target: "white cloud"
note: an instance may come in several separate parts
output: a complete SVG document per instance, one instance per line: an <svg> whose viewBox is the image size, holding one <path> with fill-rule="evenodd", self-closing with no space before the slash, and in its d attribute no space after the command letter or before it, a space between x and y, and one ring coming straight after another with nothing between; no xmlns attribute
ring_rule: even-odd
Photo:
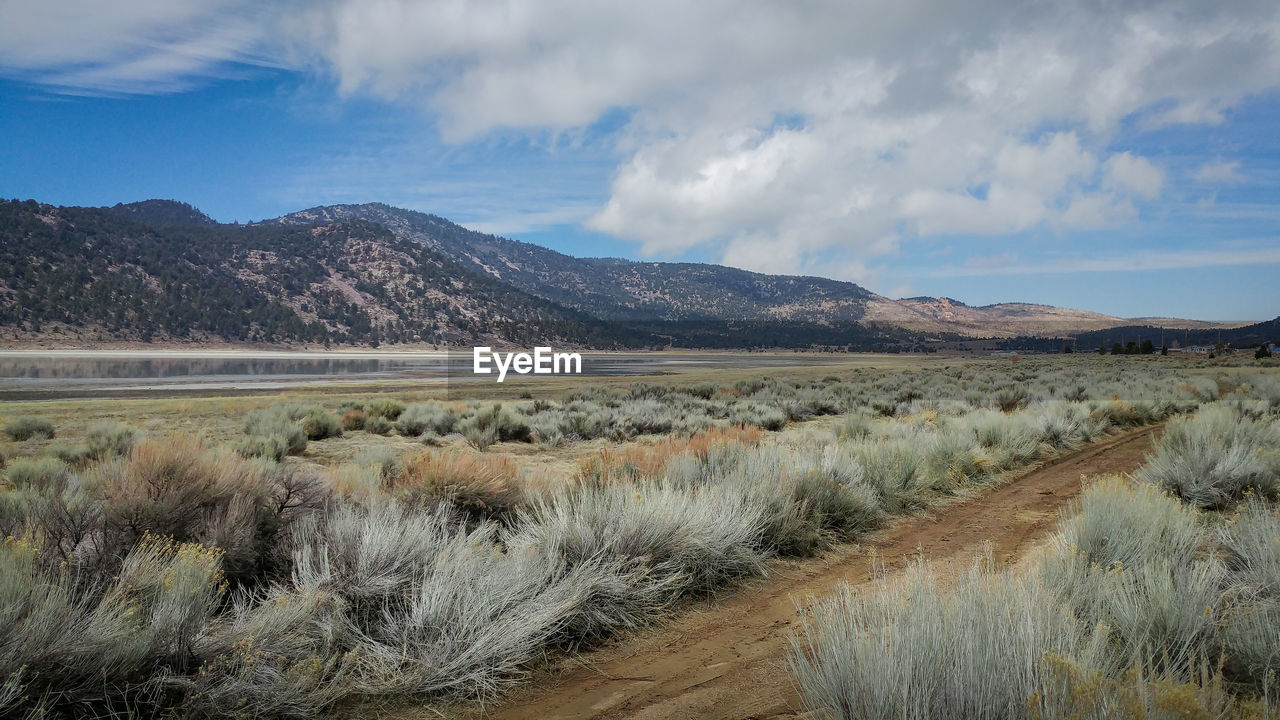
<svg viewBox="0 0 1280 720"><path fill-rule="evenodd" d="M1118 123L1136 115L1147 125L1221 121L1223 109L1280 79L1277 8L1266 4L1126 3L1101 6L1076 1L1014 13L1003 3L904 2L888 8L836 2L800 7L763 2L543 3L360 3L336 1L308 14L305 34L346 90L423 105L439 116L448 137L466 139L499 127L557 131L589 125L612 107L631 112L609 198L587 226L638 242L645 255L675 255L696 247L722 247L725 262L751 268L801 272L831 265L834 251L851 272L864 272L867 261L884 252L877 240L903 231L922 235L1015 233L1040 228L1099 229L1135 218L1134 199L1160 196L1165 173L1145 158L1108 146Z"/></svg>
<svg viewBox="0 0 1280 720"><path fill-rule="evenodd" d="M1074 197L1060 218L1061 225L1066 229L1094 230L1111 226L1135 217L1138 213L1130 201L1106 194L1092 193L1094 194L1081 194Z"/></svg>
<svg viewBox="0 0 1280 720"><path fill-rule="evenodd" d="M1245 177L1240 171L1240 161L1218 161L1206 163L1196 170L1194 176L1195 180L1202 183L1235 183L1244 181Z"/></svg>
<svg viewBox="0 0 1280 720"><path fill-rule="evenodd" d="M108 3L91 0L0 0L0 74L35 81L69 93L137 93L168 92L185 89L198 79L227 72L227 63L275 64L265 53L264 34L275 13L246 0L124 0Z"/></svg>
<svg viewBox="0 0 1280 720"><path fill-rule="evenodd" d="M1131 191L1145 198L1152 198L1158 196L1164 184L1164 173L1146 159L1127 152L1123 152L1111 156L1106 163L1104 183L1118 189Z"/></svg>
<svg viewBox="0 0 1280 720"><path fill-rule="evenodd" d="M638 243L649 255L676 255L695 248L722 248L726 262L776 271L872 274L868 264L897 247L883 238L1108 227L1135 218L1138 200L1159 197L1166 177L1151 161L1112 144L1120 124L1151 128L1178 123L1220 123L1242 98L1280 86L1280 7L1273 2L1184 0L1101 3L1085 0L1018 6L996 0L778 3L767 0L599 0L328 0L251 4L233 0L125 0L105 5L88 0L0 1L0 62L6 73L74 87L162 89L217 70L228 62L287 62L329 74L341 93L368 95L423 109L449 142L463 143L502 129L533 135L581 131L615 110L627 119L614 138L617 165L606 200L587 221L588 226Z"/></svg>

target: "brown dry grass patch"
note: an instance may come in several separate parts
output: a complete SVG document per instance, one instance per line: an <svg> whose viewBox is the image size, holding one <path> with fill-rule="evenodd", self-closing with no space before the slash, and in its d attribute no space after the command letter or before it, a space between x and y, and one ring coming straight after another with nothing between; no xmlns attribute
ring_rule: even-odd
<svg viewBox="0 0 1280 720"><path fill-rule="evenodd" d="M584 458L575 477L579 481L599 481L609 477L631 479L660 477L671 459L681 455L690 454L705 462L711 449L737 444L751 446L757 446L764 436L764 431L754 426L735 425L725 428L712 428L687 438L668 437L651 445L631 445L620 448L604 448L597 454Z"/></svg>

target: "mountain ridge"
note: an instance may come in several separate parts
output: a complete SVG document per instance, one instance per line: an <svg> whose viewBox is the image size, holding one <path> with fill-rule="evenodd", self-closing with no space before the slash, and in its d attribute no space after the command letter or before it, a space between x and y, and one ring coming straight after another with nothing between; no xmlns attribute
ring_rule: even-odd
<svg viewBox="0 0 1280 720"><path fill-rule="evenodd" d="M103 208L59 207L30 201L0 201L0 288L0 326L15 340L50 337L50 327L108 340L170 339L181 342L214 342L455 345L553 342L582 347L619 348L649 347L911 349L966 339L1058 338L1141 323L1106 315L1023 302L973 306L951 298L919 296L894 301L853 283L814 276L769 275L711 264L645 262L614 258L577 258L537 245L472 231L441 217L379 203L321 206L247 225L218 223L189 204L168 200L148 200ZM1228 325L1170 320L1164 327L1221 329Z"/></svg>
<svg viewBox="0 0 1280 720"><path fill-rule="evenodd" d="M814 276L770 275L710 264L635 261L615 258L577 258L541 246L470 230L441 216L374 203L318 206L261 222L271 224L310 223L320 219L361 218L382 224L399 236L431 246L457 262L491 274L531 294L611 320L647 320L655 311L664 320L803 320L823 325L846 323L899 327L922 333L956 334L971 337L1059 336L1138 323L1133 319L1034 303L1006 302L974 307L953 298L921 296L893 300L852 283ZM1141 318L1142 322L1172 328L1228 327L1222 324L1167 318ZM673 274L698 273L703 281L672 290ZM785 301L768 302L770 292L779 298L788 291L794 294ZM709 286L731 291L712 298ZM617 284L623 292L610 292L602 286ZM646 279L635 275L644 270L657 277ZM676 307L673 292L685 303Z"/></svg>

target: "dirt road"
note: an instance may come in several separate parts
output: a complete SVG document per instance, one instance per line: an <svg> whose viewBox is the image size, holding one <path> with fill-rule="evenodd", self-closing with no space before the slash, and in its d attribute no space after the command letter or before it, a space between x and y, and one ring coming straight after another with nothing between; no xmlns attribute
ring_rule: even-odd
<svg viewBox="0 0 1280 720"><path fill-rule="evenodd" d="M996 562L1010 563L1053 528L1063 506L1080 494L1083 478L1106 473L1132 472L1140 466L1158 428L1150 427L1108 439L1057 458L986 494L939 508L932 517L903 518L857 547L845 547L816 560L780 563L769 577L692 608L668 623L608 647L561 661L556 670L543 673L496 705L462 716L506 719L541 718L704 718L727 719L796 717L801 705L783 665L788 636L798 620L797 607L830 592L838 582L863 583L870 579L873 555L891 573L922 553L941 574L963 569L981 555L989 542Z"/></svg>

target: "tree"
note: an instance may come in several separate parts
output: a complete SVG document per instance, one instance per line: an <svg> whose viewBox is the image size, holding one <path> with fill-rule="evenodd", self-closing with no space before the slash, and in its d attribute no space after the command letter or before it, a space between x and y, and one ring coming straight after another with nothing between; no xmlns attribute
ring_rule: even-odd
<svg viewBox="0 0 1280 720"><path fill-rule="evenodd" d="M1169 349L1167 345L1167 344L1162 346L1160 355L1164 356L1168 356L1169 354Z"/></svg>
<svg viewBox="0 0 1280 720"><path fill-rule="evenodd" d="M1111 353L1113 355L1119 355L1124 353L1124 349L1120 342L1117 341L1112 344Z"/></svg>
<svg viewBox="0 0 1280 720"><path fill-rule="evenodd" d="M1271 357L1273 355L1265 342L1257 348L1254 355L1255 359L1262 359Z"/></svg>
<svg viewBox="0 0 1280 720"><path fill-rule="evenodd" d="M1106 354L1106 350L1105 346L1101 345L1100 345L1097 351L1098 355L1104 355Z"/></svg>
<svg viewBox="0 0 1280 720"><path fill-rule="evenodd" d="M1139 347L1136 341L1130 341L1126 343L1124 350L1124 354L1129 355L1134 355L1139 353Z"/></svg>
<svg viewBox="0 0 1280 720"><path fill-rule="evenodd" d="M1141 343L1140 350L1140 354L1147 355L1154 353L1155 349L1152 341L1148 339L1144 339Z"/></svg>

